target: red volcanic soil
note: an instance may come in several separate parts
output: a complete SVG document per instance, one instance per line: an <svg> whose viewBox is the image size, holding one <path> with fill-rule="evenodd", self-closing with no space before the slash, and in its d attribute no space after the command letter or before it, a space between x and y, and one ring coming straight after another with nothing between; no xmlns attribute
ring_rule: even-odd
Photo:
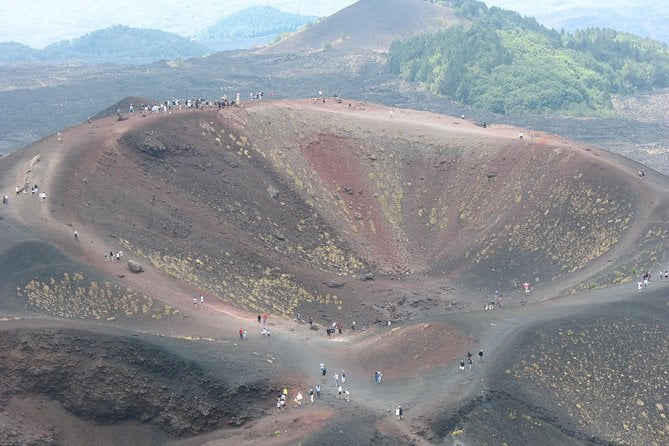
<svg viewBox="0 0 669 446"><path fill-rule="evenodd" d="M147 444L426 444L455 436L483 445L472 416L491 407L500 420L515 420L503 411L514 404L534 416L549 408L559 421L562 409L546 403L551 390L531 381L538 393L504 406L505 397L487 398L481 391L507 392L523 385L523 375L511 383L493 378L506 375L509 351L519 344L518 335L535 321L558 323L580 313L586 322L600 312L598 306L620 301L628 321L649 321L648 313L628 308L638 271L661 268L667 231L666 179L659 176L636 177L637 164L554 135L536 134L505 126L482 126L464 119L329 98L323 101L257 101L226 109L184 110L123 120L105 117L45 139L0 160L0 185L10 198L1 208L0 257L0 328L6 341L0 344L0 408L0 444L76 444L132 442ZM577 444L589 435L617 442L611 425L582 420L558 425L547 415L541 420ZM498 434L512 443L542 441L540 436L519 437L517 425L500 423ZM332 374L346 370L351 402L337 398ZM641 434L620 439L657 443L661 429L655 424ZM458 362L483 348L486 357L460 374ZM274 407L279 390L289 389L289 408L280 412ZM271 337L262 336L255 315L267 313ZM649 348L657 347L666 318L648 335ZM309 405L307 390L321 383L323 397ZM501 292L495 311L482 311L496 289ZM327 337L323 327L341 322L344 333ZM123 251L122 262L104 261L107 252ZM29 193L35 183L47 194L44 202ZM405 406L405 421L393 420L397 404ZM130 273L126 261L139 261L144 272ZM301 408L291 401L299 390L305 398ZM204 295L204 308L194 307L192 297ZM660 309L665 295L661 288L653 298ZM381 385L372 382L375 370L384 372ZM239 339L238 329L248 329L248 339ZM327 376L320 375L318 364L327 364ZM531 293L522 292L522 282L531 283ZM16 185L28 192L14 195ZM621 284L603 291L584 291ZM314 330L304 321L314 317Z"/></svg>

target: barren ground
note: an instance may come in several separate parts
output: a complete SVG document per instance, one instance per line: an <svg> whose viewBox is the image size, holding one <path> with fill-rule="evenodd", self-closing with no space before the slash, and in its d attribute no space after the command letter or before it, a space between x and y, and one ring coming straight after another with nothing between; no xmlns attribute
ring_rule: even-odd
<svg viewBox="0 0 669 446"><path fill-rule="evenodd" d="M665 265L667 180L660 174L638 179L639 164L545 132L518 140L519 129L495 124L485 129L471 121L441 115L393 109L361 102L307 101L250 103L240 109L189 111L117 121L107 118L63 131L61 142L53 135L0 160L0 185L10 202L0 208L1 328L0 444L332 444L667 444L668 335L667 288L656 272ZM332 375L344 369L351 402L338 399ZM29 193L14 195L15 185L37 185L48 194L45 204ZM647 269L655 275L649 289L636 293L637 274ZM268 312L271 338L262 336L255 315ZM281 413L274 407L278 391L289 388L288 408ZM308 402L307 390L320 382L324 394L313 405ZM341 321L345 333L327 337L323 326ZM457 366L469 350L474 354L473 366L460 373ZM502 301L493 311L482 310L498 288ZM122 262L105 262L105 252L124 250ZM127 259L139 260L145 270L138 274L128 272ZM402 403L406 419L396 422L393 409ZM194 308L191 297L205 295L204 308ZM306 397L300 408L291 403L298 390ZM383 383L375 385L373 371L383 371ZM248 340L239 339L239 327L248 329ZM530 294L522 291L524 280L533 284ZM322 361L327 365L327 377L319 375ZM303 321L312 315L318 330Z"/></svg>

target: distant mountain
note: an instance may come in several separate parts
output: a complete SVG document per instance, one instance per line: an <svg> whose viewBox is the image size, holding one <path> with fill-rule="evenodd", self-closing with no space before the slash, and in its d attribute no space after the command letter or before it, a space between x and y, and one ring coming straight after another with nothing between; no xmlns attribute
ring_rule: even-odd
<svg viewBox="0 0 669 446"><path fill-rule="evenodd" d="M570 32L591 27L602 28L610 28L620 31L629 32L644 37L648 37L669 44L669 3L664 0L630 0L623 2L618 2L607 0L549 0L538 2L534 0L491 0L487 2L489 6L493 5L517 11L522 14L532 16L547 27L558 30L563 29Z"/></svg>
<svg viewBox="0 0 669 446"><path fill-rule="evenodd" d="M19 43L13 42L4 42L0 44L0 63L8 63L32 61L36 59L40 51Z"/></svg>
<svg viewBox="0 0 669 446"><path fill-rule="evenodd" d="M266 45L270 43L283 33L292 33L307 25L318 21L320 17L289 13L270 6L254 6L242 10L222 19L196 36L196 40L214 51L221 51L243 49Z"/></svg>
<svg viewBox="0 0 669 446"><path fill-rule="evenodd" d="M16 41L34 48L43 48L50 44L63 40L76 38L93 31L107 28L115 24L122 24L136 28L158 29L193 39L196 34L214 24L223 17L237 12L254 5L262 4L275 6L284 11L302 15L323 17L328 16L355 2L355 0L172 0L149 0L135 1L131 0L99 1L10 0L2 2L0 18L0 42Z"/></svg>
<svg viewBox="0 0 669 446"><path fill-rule="evenodd" d="M99 63L138 64L149 63L159 60L182 59L208 54L212 51L200 44L178 35L157 30L132 28L121 25L116 25L109 28L93 32L76 39L61 41L48 46L42 50L34 49L24 45L15 43L0 43L0 63L7 63L31 61L44 62L78 61L85 63Z"/></svg>
<svg viewBox="0 0 669 446"><path fill-rule="evenodd" d="M287 32L293 32L306 25L318 21L319 17L288 13L270 6L256 6L250 7L224 18L198 35L196 39L200 41L219 40L227 38L244 38L274 35Z"/></svg>
<svg viewBox="0 0 669 446"><path fill-rule="evenodd" d="M301 32L264 50L268 53L281 53L336 48L358 51L364 50L387 51L394 40L405 38L416 34L437 31L463 19L456 17L452 8L424 1L408 0L360 0Z"/></svg>
<svg viewBox="0 0 669 446"><path fill-rule="evenodd" d="M209 53L209 49L198 43L174 34L158 30L133 28L121 25L116 25L109 28L93 32L76 39L58 42L48 46L42 51L40 58L44 60L79 60L89 63L148 63L158 60L188 58Z"/></svg>

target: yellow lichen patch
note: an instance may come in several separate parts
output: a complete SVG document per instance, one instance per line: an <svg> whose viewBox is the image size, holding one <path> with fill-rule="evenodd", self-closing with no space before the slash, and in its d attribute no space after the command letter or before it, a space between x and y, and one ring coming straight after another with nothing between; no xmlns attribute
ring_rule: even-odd
<svg viewBox="0 0 669 446"><path fill-rule="evenodd" d="M48 283L38 280L32 280L17 290L17 295L25 300L28 305L43 312L61 317L72 318L90 318L100 320L112 321L123 316L129 317L149 314L153 312L168 316L179 315L179 311L155 302L151 297L138 293L131 289L118 286L107 282L102 286L95 281L87 281L82 273L75 273L71 275L64 273L60 278L54 277L49 278Z"/></svg>
<svg viewBox="0 0 669 446"><path fill-rule="evenodd" d="M263 268L258 265L256 274L242 273L234 269L234 262L230 262L225 254L220 258L205 257L198 263L189 256L162 255L157 252L150 252L147 256L155 266L161 269L171 276L207 291L239 307L254 311L269 311L290 318L301 303L312 302L328 305L341 305L341 299L331 294L323 295L310 291L296 281L292 275L284 273L278 268ZM346 259L343 253L332 247L324 253L319 252L313 255L330 258L331 262L345 265L351 262L355 263L355 259ZM163 316L156 313L155 319ZM222 280L223 276L230 280Z"/></svg>

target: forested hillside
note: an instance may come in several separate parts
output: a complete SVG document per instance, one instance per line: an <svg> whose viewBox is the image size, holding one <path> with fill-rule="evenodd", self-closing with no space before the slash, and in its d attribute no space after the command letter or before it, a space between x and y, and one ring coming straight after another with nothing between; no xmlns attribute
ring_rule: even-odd
<svg viewBox="0 0 669 446"><path fill-rule="evenodd" d="M469 20L467 24L453 26L437 33L418 36L392 44L389 60L390 70L407 80L424 83L435 93L445 95L469 105L500 113L553 112L576 114L601 113L611 109L611 95L617 93L629 94L669 86L669 48L661 43L629 34L607 29L588 29L571 34L547 29L533 19L522 17L517 13L494 7L488 8L485 3L474 0L454 0L442 3L453 7L459 15Z"/></svg>
<svg viewBox="0 0 669 446"><path fill-rule="evenodd" d="M60 60L75 59L91 63L108 62L131 63L145 63L163 59L187 58L208 53L207 48L186 38L170 33L153 29L139 29L121 25L116 25L109 28L93 32L76 39L59 42L48 46L40 52L40 60Z"/></svg>

